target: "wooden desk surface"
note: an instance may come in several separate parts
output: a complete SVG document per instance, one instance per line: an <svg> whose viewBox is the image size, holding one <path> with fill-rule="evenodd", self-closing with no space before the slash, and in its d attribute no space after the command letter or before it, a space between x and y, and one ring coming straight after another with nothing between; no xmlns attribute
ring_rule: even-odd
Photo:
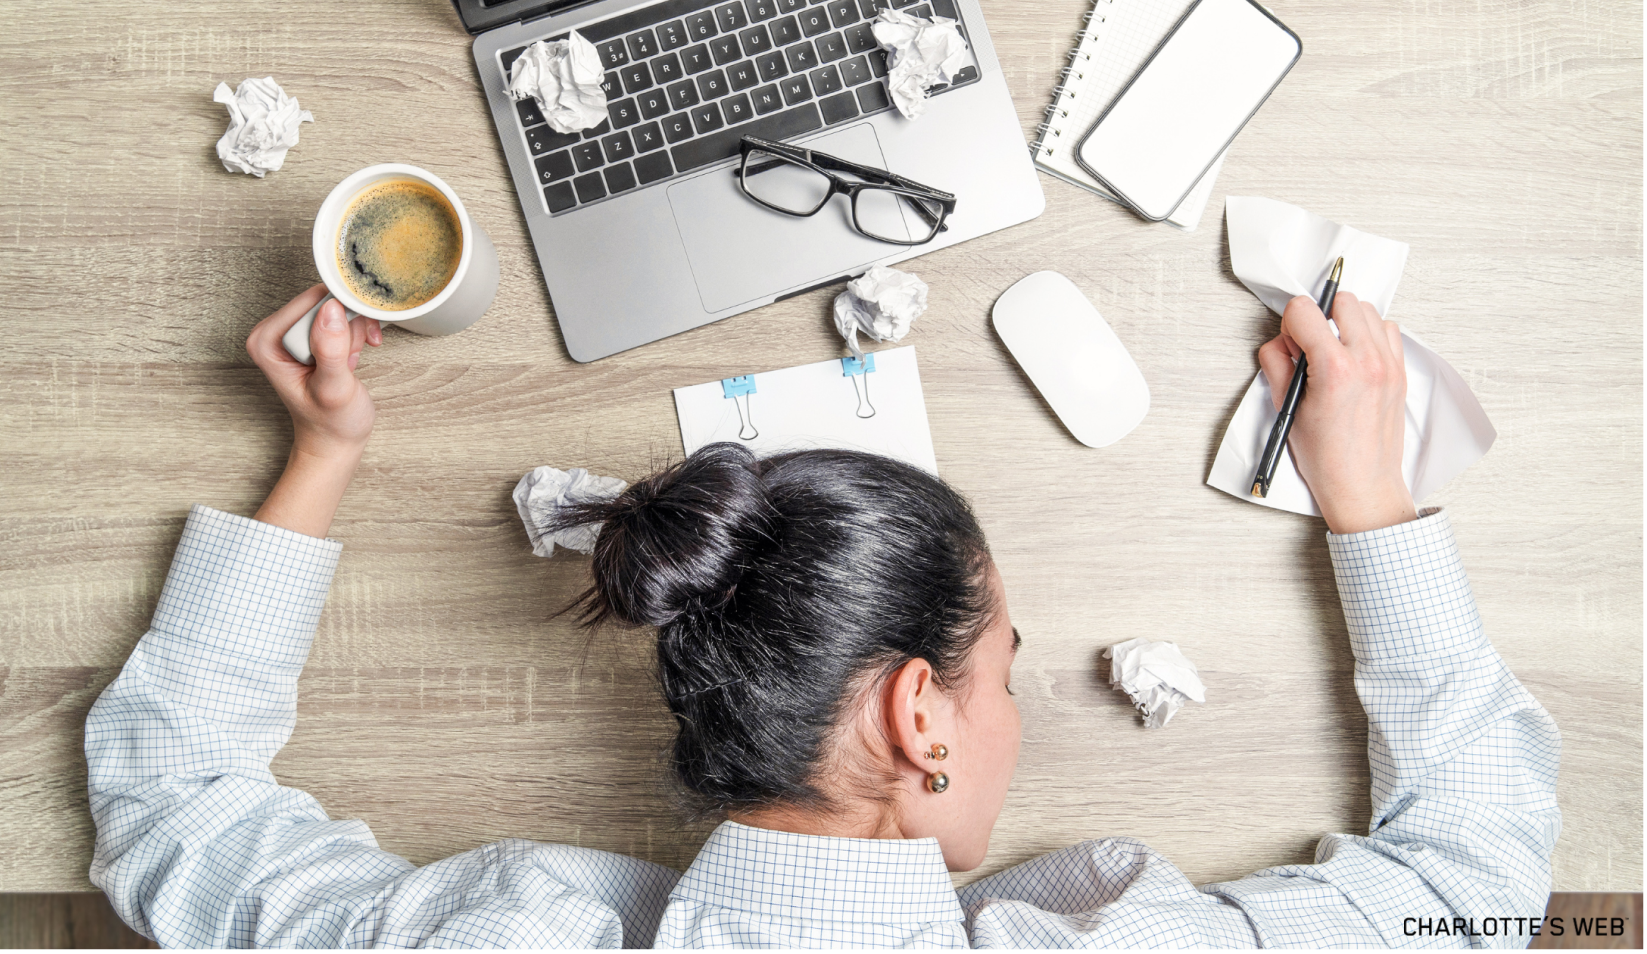
<svg viewBox="0 0 1647 954"><path fill-rule="evenodd" d="M1324 832L1365 830L1369 808L1364 726L1320 523L1247 505L1203 485L1216 445L1277 321L1231 276L1220 213L1226 194L1270 195L1413 246L1393 315L1451 361L1475 390L1500 433L1489 456L1425 503L1448 506L1492 640L1560 724L1565 742L1557 889L1638 891L1642 885L1642 28L1640 3L1488 0L1471 5L1275 0L1273 10L1305 39L1305 57L1232 148L1202 228L1189 234L1139 221L1108 202L1044 176L1048 211L1034 222L912 261L933 295L914 333L941 471L976 503L1026 641L1015 675L1026 745L984 872L1090 836L1140 835L1200 882L1308 858ZM290 431L285 412L241 349L249 326L315 280L308 235L319 200L346 174L373 161L410 160L447 178L498 243L504 286L488 317L461 336L431 340L393 331L362 368L381 410L369 454L332 530L347 547L301 688L298 729L274 770L339 816L366 819L383 845L421 864L510 835L610 849L684 868L710 826L678 822L658 778L670 724L651 684L647 635L612 631L589 637L550 615L585 583L584 560L532 558L508 495L519 475L543 462L633 478L681 451L669 389L740 370L784 367L839 354L824 290L586 366L565 355L460 25L447 1L88 3L0 8L0 279L6 298L0 381L0 891L84 890L93 837L80 744L85 713L145 629L191 502L251 514L282 466ZM1077 445L1051 416L988 328L990 303L1018 277L1050 267L1071 276L1127 343L1152 387L1153 409L1136 433L1100 452ZM262 180L223 171L212 150L227 121L212 87L271 73L316 116L282 170ZM1028 136L1080 23L1087 0L985 0L986 14ZM1175 639L1203 670L1210 701L1150 733L1103 679L1102 647L1140 634Z"/></svg>

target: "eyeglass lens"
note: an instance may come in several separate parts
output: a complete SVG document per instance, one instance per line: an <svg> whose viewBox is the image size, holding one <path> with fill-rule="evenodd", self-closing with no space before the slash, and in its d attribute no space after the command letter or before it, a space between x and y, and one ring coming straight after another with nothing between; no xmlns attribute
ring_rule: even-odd
<svg viewBox="0 0 1647 954"><path fill-rule="evenodd" d="M831 179L819 171L783 156L761 150L753 150L747 154L740 176L740 184L751 197L775 209L797 215L812 215L819 210L830 195ZM875 239L902 244L922 244L933 237L944 214L940 202L890 188L865 185L854 197L853 220L858 230Z"/></svg>

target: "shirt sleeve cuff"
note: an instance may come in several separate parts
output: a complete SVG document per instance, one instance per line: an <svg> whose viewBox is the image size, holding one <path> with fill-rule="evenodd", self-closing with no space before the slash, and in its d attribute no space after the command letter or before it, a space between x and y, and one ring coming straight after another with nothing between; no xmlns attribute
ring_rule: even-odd
<svg viewBox="0 0 1647 954"><path fill-rule="evenodd" d="M1447 517L1439 508L1426 508L1416 520L1362 533L1326 536L1351 642L1359 659L1375 654L1402 656L1457 653L1482 639L1480 619Z"/></svg>
<svg viewBox="0 0 1647 954"><path fill-rule="evenodd" d="M265 663L300 667L305 663L341 550L341 544L196 504L191 508L151 625L154 631L215 652L253 658Z"/></svg>

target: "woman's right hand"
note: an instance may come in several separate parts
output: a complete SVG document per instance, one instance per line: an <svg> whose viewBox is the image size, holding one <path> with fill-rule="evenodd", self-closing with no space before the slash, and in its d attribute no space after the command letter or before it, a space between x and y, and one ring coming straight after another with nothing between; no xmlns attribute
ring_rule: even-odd
<svg viewBox="0 0 1647 954"><path fill-rule="evenodd" d="M1418 514L1402 475L1406 383L1400 331L1395 322L1383 320L1372 306L1347 293L1338 293L1333 304L1333 321L1340 333L1335 337L1319 307L1305 295L1291 299L1283 315L1280 334L1259 349L1259 361L1272 390L1273 405L1279 410L1291 379L1295 360L1301 354L1308 356L1307 382L1288 439L1293 459L1333 533L1359 533L1415 519Z"/></svg>

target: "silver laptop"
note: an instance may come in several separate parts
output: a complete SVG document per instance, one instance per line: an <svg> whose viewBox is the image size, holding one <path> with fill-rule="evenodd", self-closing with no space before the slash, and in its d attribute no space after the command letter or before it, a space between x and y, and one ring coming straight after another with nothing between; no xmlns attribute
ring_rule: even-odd
<svg viewBox="0 0 1647 954"><path fill-rule="evenodd" d="M477 35L473 52L567 349L580 362L591 361L845 279L876 263L891 264L1036 217L1045 201L976 0L667 0L659 2L550 0L454 0L467 29ZM813 217L793 217L764 207L740 191L736 171L745 135L797 144L955 194L955 209L933 241L917 246L893 245L864 236L852 227L850 203L839 195ZM529 42L566 36L574 28L595 44L605 65L609 120L597 129L564 136L546 126L533 100L513 101L506 90L509 67ZM886 62L869 25L886 5L921 16L955 17L970 46L972 61L947 88L933 91L922 118L907 121L889 102Z"/></svg>

